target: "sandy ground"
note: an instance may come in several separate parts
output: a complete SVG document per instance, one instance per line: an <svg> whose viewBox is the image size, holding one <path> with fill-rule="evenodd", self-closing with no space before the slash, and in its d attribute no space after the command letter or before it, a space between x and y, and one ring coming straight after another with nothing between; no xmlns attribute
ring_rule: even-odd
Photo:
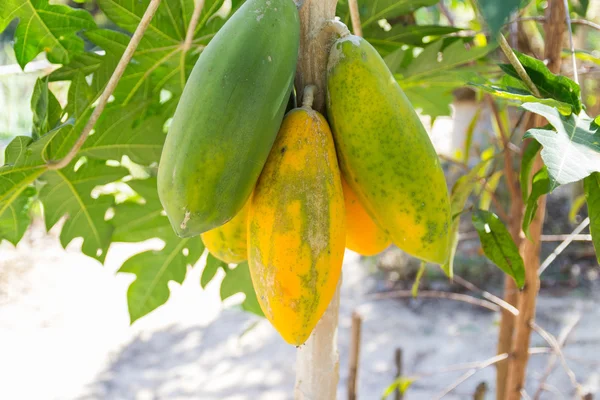
<svg viewBox="0 0 600 400"><path fill-rule="evenodd" d="M170 302L130 327L126 309L126 290L133 277L114 273L125 258L140 250L140 245L115 245L110 249L105 267L79 253L76 242L64 252L53 235L24 239L17 249L5 243L0 246L0 400L93 399L127 400L190 399L268 400L291 399L294 380L295 349L282 341L266 321L238 310L233 303L221 305L218 295L219 281L213 281L203 292L199 285L200 268L191 269L183 286L173 284ZM357 310L364 316L359 377L359 399L378 399L395 374L394 349L401 347L404 353L404 370L407 375L435 372L453 364L485 360L494 355L497 326L495 313L457 302L430 300L369 300L367 295L377 285L355 254L348 253L345 264L339 329L340 369L339 399L346 399L347 355L351 312ZM537 322L556 336L576 313L582 316L565 349L567 361L580 383L596 393L600 384L600 297L574 291L566 297L541 296ZM407 394L407 399L431 399L466 371L432 374L415 383ZM483 381L491 388L487 399L493 399L494 369L489 367L458 387L447 399L471 399L476 386ZM543 399L573 398L573 388L563 368L558 367L547 382L563 394L546 393ZM534 355L531 360L527 390L532 394L548 360L548 355ZM538 335L532 337L532 346L547 346ZM151 242L141 246L156 246Z"/></svg>

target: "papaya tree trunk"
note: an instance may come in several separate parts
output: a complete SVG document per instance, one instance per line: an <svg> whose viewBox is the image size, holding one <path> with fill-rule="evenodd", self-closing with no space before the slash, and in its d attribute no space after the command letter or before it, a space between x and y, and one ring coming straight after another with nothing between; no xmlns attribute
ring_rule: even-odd
<svg viewBox="0 0 600 400"><path fill-rule="evenodd" d="M294 398L298 400L335 400L339 375L339 357L337 347L337 332L341 277L336 292L328 308L306 343L297 349L296 372L296 380ZM328 54L334 38L335 32L324 28L326 22L334 19L337 0L296 0L301 6L299 10L301 25L300 49L295 82L298 98L298 103L302 104L303 90L308 85L315 85L313 108L325 115L326 71Z"/></svg>
<svg viewBox="0 0 600 400"><path fill-rule="evenodd" d="M537 213L530 226L531 240L523 239L520 246L520 252L525 264L525 286L520 295L518 304L519 314L516 319L514 337L508 371L506 399L511 400L521 400L521 391L525 385L526 372L528 360L528 352L532 327L531 325L535 317L536 302L539 289L539 278L538 273L540 257L540 238L545 214L546 196L542 196L539 200ZM544 26L545 34L545 52L544 57L548 62L548 68L554 73L560 73L561 57L560 57L563 44L564 34L566 29L565 22L566 13L564 0L550 0L548 4L546 22ZM534 163L533 172L536 172L544 165L539 154ZM539 117L535 117L535 125L539 126L544 124Z"/></svg>

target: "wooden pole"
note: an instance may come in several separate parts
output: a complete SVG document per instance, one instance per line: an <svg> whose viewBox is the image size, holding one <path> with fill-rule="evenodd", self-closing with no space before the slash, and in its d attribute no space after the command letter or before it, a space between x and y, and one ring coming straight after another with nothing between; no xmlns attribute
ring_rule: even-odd
<svg viewBox="0 0 600 400"><path fill-rule="evenodd" d="M350 347L349 360L349 374L347 383L348 395L348 400L356 400L357 396L357 382L359 361L360 355L361 333L362 320L359 314L355 311L352 316Z"/></svg>
<svg viewBox="0 0 600 400"><path fill-rule="evenodd" d="M403 372L403 353L401 348L397 348L395 352L396 375L396 379L398 379L402 376ZM399 388L398 388L395 393L395 400L402 400L404 399L404 395L401 389Z"/></svg>

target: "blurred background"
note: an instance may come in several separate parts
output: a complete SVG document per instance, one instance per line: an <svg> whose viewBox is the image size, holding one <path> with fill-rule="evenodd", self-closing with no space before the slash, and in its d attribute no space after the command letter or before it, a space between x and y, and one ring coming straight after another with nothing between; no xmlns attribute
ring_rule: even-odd
<svg viewBox="0 0 600 400"><path fill-rule="evenodd" d="M0 399L120 399L290 399L294 382L295 348L285 344L266 320L240 309L243 293L221 301L220 284L225 274L221 271L204 289L199 284L206 253L195 268L190 268L182 285L170 282L171 297L165 305L130 326L126 295L134 276L116 272L127 258L142 251L162 247L159 239L136 243L112 243L104 265L80 253L81 241L76 238L64 250L58 239L61 223L46 232L41 207L32 206L33 223L17 247L4 240L0 245ZM339 398L346 398L351 316L357 312L363 319L361 355L358 377L358 398L378 400L397 375L423 376L410 387L405 399L431 399L465 372L443 367L485 360L495 354L499 314L495 311L451 299L411 298L409 293L420 264L393 246L377 257L362 257L347 250L344 264L339 329L340 375ZM569 325L575 324L563 353L581 384L600 397L600 272L587 229L551 262L543 277L537 317L538 323L557 336ZM488 102L471 88L462 83L445 89L443 101L438 100L439 90L418 88L409 96L420 113L444 165L450 187L463 171L454 160L463 157L467 137L476 151L464 163L474 165L482 150L493 144L496 129ZM12 51L15 22L0 37L0 149L4 149L15 135L30 136L32 116L30 101L37 78L56 69L41 56L21 71ZM575 184L561 187L549 196L541 260L549 257L587 215L581 204L582 187ZM480 288L502 296L503 274L483 256L477 234L468 220L460 227L460 241L454 266L456 274ZM576 47L589 50L588 60L580 59L583 93L589 115L599 114L600 31L584 26L575 27ZM403 16L402 24L431 24L450 25L477 32L481 30L470 1L451 0ZM494 398L494 368L486 368L448 395L447 399L470 399L483 391L489 399ZM438 267L429 266L421 280L420 289L437 293L459 293L481 295L449 281ZM572 384L562 367L551 370L542 398L571 398ZM548 353L531 357L527 390L534 394L548 364ZM92 12L99 26L115 28L92 0L84 3L57 1ZM62 104L66 104L69 82L50 82L50 88ZM600 23L600 1L587 3L585 19ZM501 183L495 191L498 202L506 203L508 196ZM543 16L544 2L537 1L531 14ZM545 347L545 341L534 334L531 345ZM519 117L517 111L509 109L511 121ZM493 51L488 57L499 59ZM398 349L403 356L398 364Z"/></svg>

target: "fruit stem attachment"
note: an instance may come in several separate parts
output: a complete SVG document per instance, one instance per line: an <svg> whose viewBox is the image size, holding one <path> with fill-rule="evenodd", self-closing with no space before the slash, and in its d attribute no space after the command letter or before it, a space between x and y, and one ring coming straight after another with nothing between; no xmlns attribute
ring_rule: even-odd
<svg viewBox="0 0 600 400"><path fill-rule="evenodd" d="M326 33L331 34L335 34L339 36L339 38L343 38L352 34L346 25L340 21L336 20L328 20L324 22L324 23L319 34L323 34Z"/></svg>
<svg viewBox="0 0 600 400"><path fill-rule="evenodd" d="M315 93L317 89L316 85L307 85L304 89L304 93L303 97L302 106L304 108L312 109Z"/></svg>

